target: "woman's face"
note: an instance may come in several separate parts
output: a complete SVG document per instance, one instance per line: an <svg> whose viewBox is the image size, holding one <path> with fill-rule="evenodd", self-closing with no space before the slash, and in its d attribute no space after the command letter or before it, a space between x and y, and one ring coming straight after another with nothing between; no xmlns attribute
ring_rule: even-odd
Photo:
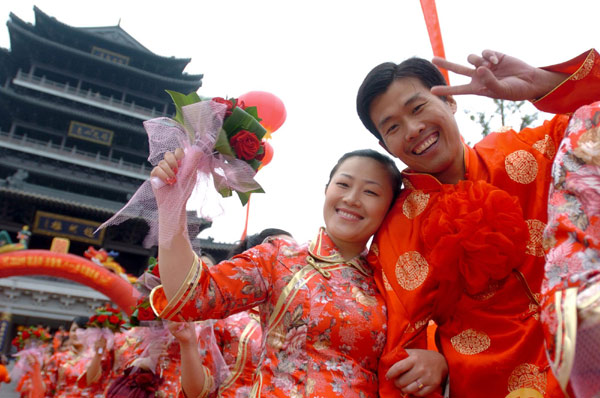
<svg viewBox="0 0 600 398"><path fill-rule="evenodd" d="M339 166L327 187L323 212L326 229L329 235L339 249L348 248L357 251L362 250L370 238L376 231L382 222L390 207L393 195L392 180L386 166L371 158L355 156L347 159Z"/></svg>
<svg viewBox="0 0 600 398"><path fill-rule="evenodd" d="M79 329L78 325L74 322L73 321L69 330L69 339L71 344L74 345L80 344L79 338L78 337L77 330Z"/></svg>

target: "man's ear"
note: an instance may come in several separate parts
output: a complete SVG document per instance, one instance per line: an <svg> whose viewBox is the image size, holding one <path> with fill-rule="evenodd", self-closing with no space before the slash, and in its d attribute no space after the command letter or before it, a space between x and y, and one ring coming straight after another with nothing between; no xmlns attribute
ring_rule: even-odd
<svg viewBox="0 0 600 398"><path fill-rule="evenodd" d="M381 147L389 154L393 157L395 157L395 155L391 152L389 150L383 141L379 140L378 142Z"/></svg>
<svg viewBox="0 0 600 398"><path fill-rule="evenodd" d="M446 101L448 105L449 105L451 109L453 114L455 114L457 110L457 104L455 100L452 95L447 95L446 97Z"/></svg>

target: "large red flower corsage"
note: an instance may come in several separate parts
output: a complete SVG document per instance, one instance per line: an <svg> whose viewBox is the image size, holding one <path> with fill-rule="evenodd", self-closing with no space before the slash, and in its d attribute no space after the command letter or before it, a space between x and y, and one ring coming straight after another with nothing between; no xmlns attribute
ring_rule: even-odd
<svg viewBox="0 0 600 398"><path fill-rule="evenodd" d="M440 284L455 291L450 296L460 295L464 291L471 295L475 295L486 290L491 282L503 280L522 262L528 237L528 231L518 199L510 195L505 191L483 181L461 181L457 184L444 186L441 194L431 208L428 217L424 220L421 232L428 261L440 279Z"/></svg>

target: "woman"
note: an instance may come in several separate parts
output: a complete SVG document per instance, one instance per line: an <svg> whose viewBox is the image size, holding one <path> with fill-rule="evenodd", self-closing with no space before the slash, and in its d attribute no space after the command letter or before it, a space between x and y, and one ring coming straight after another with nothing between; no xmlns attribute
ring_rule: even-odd
<svg viewBox="0 0 600 398"><path fill-rule="evenodd" d="M323 213L325 225L309 245L299 245L285 240L275 239L251 249L232 259L209 268L200 263L191 248L184 226L168 246L159 245L160 269L163 284L151 293L151 304L161 318L180 321L226 317L259 305L265 347L262 360L254 376L251 396L350 396L377 397L377 363L385 342L386 324L385 304L375 285L373 275L365 260L366 244L381 223L400 188L400 173L391 159L372 150L360 150L345 154L332 170L326 187ZM183 150L168 153L151 174L169 184L155 191L159 210L159 225L181 215L170 214L164 204L175 181L178 162L183 159ZM187 171L184 161L178 177L184 179ZM434 362L439 366L440 357Z"/></svg>
<svg viewBox="0 0 600 398"><path fill-rule="evenodd" d="M86 348L84 342L80 339L78 331L86 326L88 319L87 317L76 317L71 326L69 332L68 350L56 352L49 360L44 372L45 397L102 397L104 388L103 381L104 378L99 375L93 379L88 376L87 368L96 357L103 357L106 342L97 342L94 347L95 351L92 356L86 355ZM104 363L103 370L110 364L101 359L97 361Z"/></svg>

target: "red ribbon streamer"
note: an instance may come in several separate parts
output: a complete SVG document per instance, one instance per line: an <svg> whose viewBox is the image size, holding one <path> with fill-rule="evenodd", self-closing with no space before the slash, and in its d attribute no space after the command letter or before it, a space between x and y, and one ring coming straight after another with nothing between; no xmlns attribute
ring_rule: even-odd
<svg viewBox="0 0 600 398"><path fill-rule="evenodd" d="M249 195L248 198L248 200L246 204L246 216L244 228L242 235L240 240L243 241L247 236L247 232L249 217L249 212L251 195Z"/></svg>
<svg viewBox="0 0 600 398"><path fill-rule="evenodd" d="M435 0L420 0L421 5L426 24L427 29L434 56L445 58L445 54L441 32L436 7ZM448 71L444 69L440 69L448 84L450 84L449 80Z"/></svg>

